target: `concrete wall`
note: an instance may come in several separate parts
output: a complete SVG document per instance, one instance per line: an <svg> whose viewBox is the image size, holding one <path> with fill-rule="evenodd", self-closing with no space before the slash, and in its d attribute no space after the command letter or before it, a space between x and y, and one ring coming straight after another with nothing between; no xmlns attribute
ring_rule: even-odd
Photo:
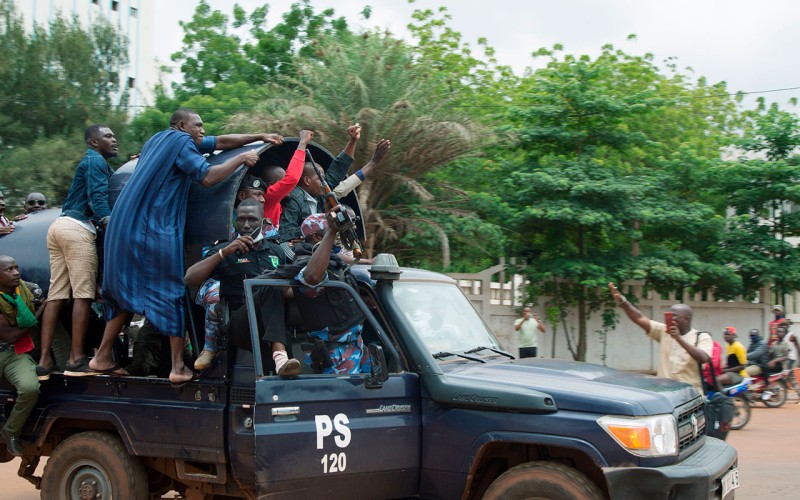
<svg viewBox="0 0 800 500"><path fill-rule="evenodd" d="M648 317L663 321L663 313L674 303L682 302L691 306L694 312L693 327L707 332L723 345L722 330L727 326L734 326L746 347L749 342L748 331L756 327L763 333L772 317L770 304L745 301L717 301L711 296L676 297L672 295L665 298L651 292L646 294L643 281L625 283L621 288L629 299L634 298L638 308ZM503 345L505 349L514 354L518 353L517 334L513 328L513 321L519 316L524 301L522 276L505 274L506 263L502 263L477 274L449 274L454 278ZM601 311L597 311L590 317L587 328L587 361L625 370L655 371L657 367L657 344L649 339L641 329L630 321L621 310L617 309L617 326L608 332L604 359L603 337L599 332L602 326ZM539 356L572 359L568 349L563 324L554 331L554 325L546 323L546 333L539 335ZM573 310L566 322L575 346L577 342L577 313ZM531 308L545 321L545 305L549 298L541 297ZM761 293L762 297L769 297L769 293ZM598 293L608 293L605 289Z"/></svg>

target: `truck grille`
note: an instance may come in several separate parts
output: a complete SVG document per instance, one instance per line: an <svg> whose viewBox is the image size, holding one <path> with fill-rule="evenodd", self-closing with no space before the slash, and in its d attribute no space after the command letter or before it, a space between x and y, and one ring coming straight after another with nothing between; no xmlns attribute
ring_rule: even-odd
<svg viewBox="0 0 800 500"><path fill-rule="evenodd" d="M706 422L703 397L699 397L692 401L679 407L676 411L679 442L679 454L700 440L705 434L705 428Z"/></svg>

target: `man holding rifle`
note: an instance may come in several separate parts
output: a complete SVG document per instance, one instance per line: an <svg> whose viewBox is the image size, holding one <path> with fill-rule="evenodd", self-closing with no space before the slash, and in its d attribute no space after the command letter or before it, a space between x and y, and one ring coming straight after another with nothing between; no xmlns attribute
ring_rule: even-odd
<svg viewBox="0 0 800 500"><path fill-rule="evenodd" d="M311 161L306 161L302 175L297 185L282 202L282 210L279 227L279 240L287 255L292 259L293 253L290 246L290 242L304 239L299 225L311 214L324 212L326 208L323 197L322 179L318 176ZM321 174L328 185L334 192L337 198L343 197L361 183L377 164L381 162L391 145L389 140L385 139L380 141L371 160L348 178L344 178L354 160L355 149L361 133L361 128L359 123L348 127L348 141L344 149L333 161L327 170Z"/></svg>

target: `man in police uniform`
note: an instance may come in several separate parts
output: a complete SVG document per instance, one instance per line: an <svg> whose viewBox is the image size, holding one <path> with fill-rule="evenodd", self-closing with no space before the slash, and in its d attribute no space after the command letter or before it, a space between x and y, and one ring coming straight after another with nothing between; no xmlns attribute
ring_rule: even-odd
<svg viewBox="0 0 800 500"><path fill-rule="evenodd" d="M224 300L232 315L245 305L243 280L255 277L275 269L287 260L280 246L273 239L264 239L261 231L263 220L263 205L254 199L246 199L238 205L236 216L236 226L238 237L230 242L225 242L211 248L207 253L208 257L196 263L187 270L183 280L187 286L198 286L210 276L220 281L220 299ZM216 355L216 350L210 350L207 345L198 358L195 367L208 368Z"/></svg>

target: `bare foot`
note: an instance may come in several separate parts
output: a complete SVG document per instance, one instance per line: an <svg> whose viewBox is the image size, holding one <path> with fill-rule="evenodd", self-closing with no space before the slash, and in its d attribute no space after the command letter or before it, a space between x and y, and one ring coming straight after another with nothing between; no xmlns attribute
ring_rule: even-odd
<svg viewBox="0 0 800 500"><path fill-rule="evenodd" d="M107 359L100 357L95 357L90 359L88 364L90 369L94 371L101 372L106 372L110 370L119 369L119 365L117 365L111 358Z"/></svg>
<svg viewBox="0 0 800 500"><path fill-rule="evenodd" d="M191 381L194 377L194 372L184 365L181 369L173 369L170 373L169 378L170 382L174 384L178 384L187 382Z"/></svg>

